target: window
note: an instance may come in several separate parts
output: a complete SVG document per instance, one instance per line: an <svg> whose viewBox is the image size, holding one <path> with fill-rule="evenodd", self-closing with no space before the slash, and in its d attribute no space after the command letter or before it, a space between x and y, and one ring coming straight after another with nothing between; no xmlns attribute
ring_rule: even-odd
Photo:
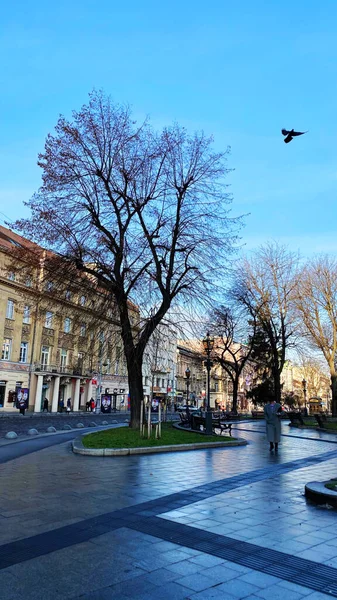
<svg viewBox="0 0 337 600"><path fill-rule="evenodd" d="M162 388L166 387L165 386L165 379L162 379Z"/></svg>
<svg viewBox="0 0 337 600"><path fill-rule="evenodd" d="M86 337L86 323L81 323L80 330L80 336L84 337L85 335Z"/></svg>
<svg viewBox="0 0 337 600"><path fill-rule="evenodd" d="M26 342L21 342L20 351L20 355L19 362L26 363L28 358L28 343Z"/></svg>
<svg viewBox="0 0 337 600"><path fill-rule="evenodd" d="M68 353L66 349L61 349L60 359L60 363L61 369L66 367L67 363L67 361Z"/></svg>
<svg viewBox="0 0 337 600"><path fill-rule="evenodd" d="M66 300L70 301L71 299L71 291L69 290L67 290L65 294L65 296Z"/></svg>
<svg viewBox="0 0 337 600"><path fill-rule="evenodd" d="M160 378L156 378L156 387L160 387Z"/></svg>
<svg viewBox="0 0 337 600"><path fill-rule="evenodd" d="M23 319L23 323L28 324L30 323L30 306L26 305L24 306Z"/></svg>
<svg viewBox="0 0 337 600"><path fill-rule="evenodd" d="M102 329L99 333L99 334L98 338L100 343L103 343L104 341L104 332Z"/></svg>
<svg viewBox="0 0 337 600"><path fill-rule="evenodd" d="M71 329L71 320L68 316L64 321L64 332L66 333L70 333Z"/></svg>
<svg viewBox="0 0 337 600"><path fill-rule="evenodd" d="M6 318L11 319L13 319L14 315L14 302L13 300L9 300L7 301Z"/></svg>
<svg viewBox="0 0 337 600"><path fill-rule="evenodd" d="M10 338L5 338L3 343L2 352L2 360L10 360L11 355L12 341Z"/></svg>
<svg viewBox="0 0 337 600"><path fill-rule="evenodd" d="M80 304L81 306L85 306L86 302L86 298L83 294L80 298Z"/></svg>
<svg viewBox="0 0 337 600"><path fill-rule="evenodd" d="M120 347L116 347L116 351L115 366L115 374L117 375L119 374L120 362L121 353L121 349Z"/></svg>
<svg viewBox="0 0 337 600"><path fill-rule="evenodd" d="M28 287L32 287L32 278L31 276L27 276L25 281L25 285Z"/></svg>
<svg viewBox="0 0 337 600"><path fill-rule="evenodd" d="M11 281L15 281L15 273L12 271L11 270L8 274L8 279Z"/></svg>
<svg viewBox="0 0 337 600"><path fill-rule="evenodd" d="M47 365L48 367L49 361L49 356L50 348L45 346L42 346L41 355L41 369L46 368Z"/></svg>
<svg viewBox="0 0 337 600"><path fill-rule="evenodd" d="M53 324L53 313L48 311L47 310L45 317L45 327L48 328L52 328Z"/></svg>
<svg viewBox="0 0 337 600"><path fill-rule="evenodd" d="M54 286L53 282L51 281L47 281L45 285L45 287L46 291L51 292L53 290Z"/></svg>

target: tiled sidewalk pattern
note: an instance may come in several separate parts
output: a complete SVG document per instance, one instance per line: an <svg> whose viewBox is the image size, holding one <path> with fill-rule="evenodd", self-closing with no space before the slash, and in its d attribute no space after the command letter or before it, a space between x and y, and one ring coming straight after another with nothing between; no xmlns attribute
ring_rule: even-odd
<svg viewBox="0 0 337 600"><path fill-rule="evenodd" d="M201 450L194 452L106 459L74 456L67 445L56 446L0 466L0 560L11 557L11 566L4 567L0 574L1 596L4 600L26 598L82 598L93 600L112 598L190 598L204 600L208 598L306 598L316 600L337 595L334 578L337 573L336 511L309 505L303 496L304 482L315 479L320 480L334 476L337 451L334 444L336 437L325 435L326 442L318 441L322 434L309 432L310 439L302 439L291 430L292 437L283 438L278 457L269 453L262 433L245 431L240 435L251 441L249 446L222 450ZM64 527L62 535L38 535ZM26 560L28 548L36 554ZM50 547L52 539L60 546Z"/></svg>

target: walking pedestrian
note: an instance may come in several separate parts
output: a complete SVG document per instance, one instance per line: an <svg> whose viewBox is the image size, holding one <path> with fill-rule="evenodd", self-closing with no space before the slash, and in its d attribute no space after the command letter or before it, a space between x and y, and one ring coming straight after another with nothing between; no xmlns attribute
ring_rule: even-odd
<svg viewBox="0 0 337 600"><path fill-rule="evenodd" d="M46 411L48 412L48 407L49 403L48 398L45 397L44 399L43 408L43 412Z"/></svg>
<svg viewBox="0 0 337 600"><path fill-rule="evenodd" d="M62 399L60 399L59 404L59 409L60 413L62 413L64 409L64 400Z"/></svg>
<svg viewBox="0 0 337 600"><path fill-rule="evenodd" d="M270 444L270 453L275 449L276 453L278 450L278 445L280 441L281 430L280 415L282 411L282 406L273 399L269 403L265 405L264 410L264 414L266 422L266 430L267 438Z"/></svg>
<svg viewBox="0 0 337 600"><path fill-rule="evenodd" d="M71 410L71 398L68 398L67 401L67 409L66 407L67 412L70 412Z"/></svg>
<svg viewBox="0 0 337 600"><path fill-rule="evenodd" d="M94 399L92 397L90 400L90 404L91 412L95 412L96 404Z"/></svg>

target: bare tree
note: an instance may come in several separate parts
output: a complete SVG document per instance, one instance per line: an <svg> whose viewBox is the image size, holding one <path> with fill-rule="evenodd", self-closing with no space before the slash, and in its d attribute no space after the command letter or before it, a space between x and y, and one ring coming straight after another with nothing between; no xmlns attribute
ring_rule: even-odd
<svg viewBox="0 0 337 600"><path fill-rule="evenodd" d="M238 271L237 286L234 294L237 302L245 308L250 316L256 320L257 327L264 335L268 345L269 363L276 401L280 401L282 388L281 381L281 375L286 358L286 350L295 344L297 332L294 311L294 302L297 261L297 256L290 252L283 246L273 243L268 243L257 250L250 259L246 258L242 262Z"/></svg>
<svg viewBox="0 0 337 600"><path fill-rule="evenodd" d="M327 363L330 372L332 396L332 415L337 417L337 381L336 362L337 340L337 260L327 255L322 255L308 262L302 270L298 279L297 288L296 306L302 325L302 332L310 344L321 351Z"/></svg>
<svg viewBox="0 0 337 600"><path fill-rule="evenodd" d="M28 204L32 213L31 218L17 222L16 227L27 235L57 251L79 270L88 274L111 293L118 308L124 351L126 357L131 404L131 426L138 427L141 401L143 397L142 364L144 350L151 335L174 302L204 297L204 289L211 291L223 271L235 244L238 221L229 217L227 205L230 201L224 182L226 172L226 154L212 151L212 140L201 134L190 135L177 125L156 133L147 122L138 127L132 119L129 109L114 104L102 92L90 94L89 103L78 112L74 112L71 122L60 116L54 135L48 135L44 151L39 157L39 165L43 171L43 185ZM130 317L130 300L140 306L144 316L136 335Z"/></svg>
<svg viewBox="0 0 337 600"><path fill-rule="evenodd" d="M240 377L251 356L256 326L256 320L254 316L247 320L247 315L242 310L236 310L225 307L216 310L213 328L215 336L214 353L215 359L227 373L232 381L233 393L232 411L237 414L237 403Z"/></svg>

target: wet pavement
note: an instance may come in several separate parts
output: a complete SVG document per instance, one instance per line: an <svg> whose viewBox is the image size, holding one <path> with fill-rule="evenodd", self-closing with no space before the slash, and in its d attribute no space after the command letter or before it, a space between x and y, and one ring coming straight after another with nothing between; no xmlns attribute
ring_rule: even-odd
<svg viewBox="0 0 337 600"><path fill-rule="evenodd" d="M312 505L304 497L305 482L326 480L337 475L337 436L309 430L295 430L282 423L282 440L278 455L269 453L262 422L238 424L233 432L250 442L247 446L176 453L105 458L73 455L69 440L77 431L49 438L54 445L26 454L25 444L20 441L14 458L0 464L0 600L60 599L65 598L80 600L136 599L196 600L246 598L317 600L337 596L337 511ZM8 446L0 447L0 455Z"/></svg>

